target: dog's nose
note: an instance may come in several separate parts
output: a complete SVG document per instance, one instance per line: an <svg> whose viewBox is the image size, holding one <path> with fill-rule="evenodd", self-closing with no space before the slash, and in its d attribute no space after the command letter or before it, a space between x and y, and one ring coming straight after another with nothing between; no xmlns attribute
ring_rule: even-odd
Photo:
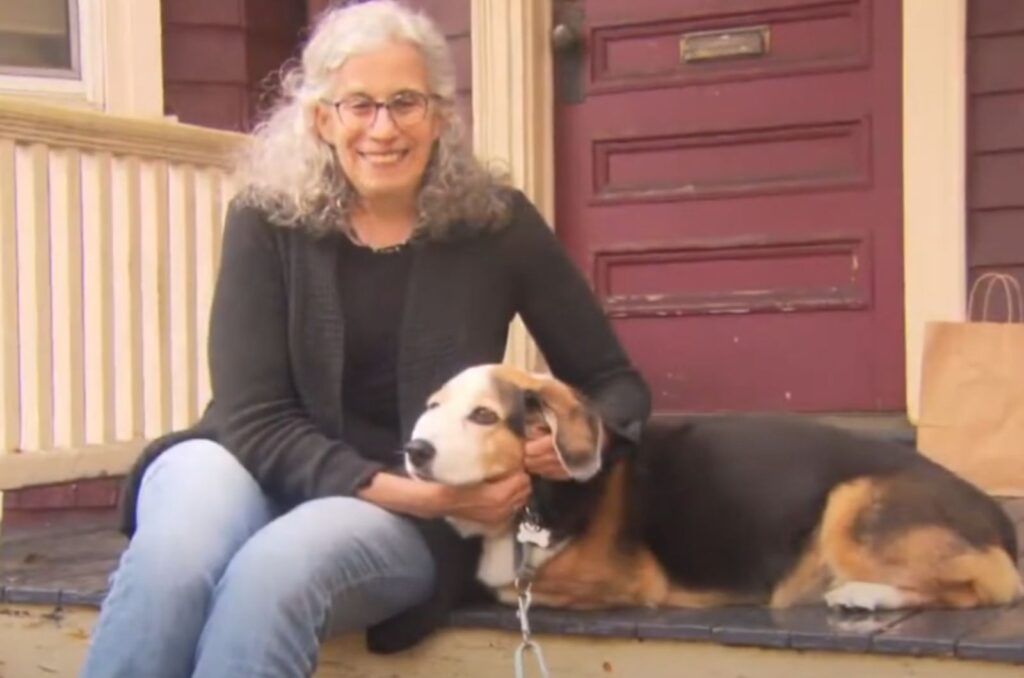
<svg viewBox="0 0 1024 678"><path fill-rule="evenodd" d="M423 439L413 439L404 446L403 451L414 465L421 466L432 460L436 454L436 450L431 443Z"/></svg>

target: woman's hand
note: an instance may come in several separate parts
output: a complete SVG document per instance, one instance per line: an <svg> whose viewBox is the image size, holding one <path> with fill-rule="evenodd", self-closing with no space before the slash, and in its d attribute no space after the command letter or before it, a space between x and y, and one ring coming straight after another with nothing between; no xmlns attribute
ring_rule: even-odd
<svg viewBox="0 0 1024 678"><path fill-rule="evenodd" d="M527 442L525 446L525 470L530 474L553 480L570 480L571 476L562 463L555 449L552 435L547 435Z"/></svg>
<svg viewBox="0 0 1024 678"><path fill-rule="evenodd" d="M358 497L393 511L425 518L453 517L497 527L506 524L527 502L531 489L529 475L521 471L494 481L464 486L449 486L437 482L416 480L382 472L375 475L368 484L357 493Z"/></svg>
<svg viewBox="0 0 1024 678"><path fill-rule="evenodd" d="M485 482L477 485L450 487L446 488L446 498L442 513L447 516L497 527L508 523L525 505L530 495L531 488L529 476L521 471L497 480Z"/></svg>

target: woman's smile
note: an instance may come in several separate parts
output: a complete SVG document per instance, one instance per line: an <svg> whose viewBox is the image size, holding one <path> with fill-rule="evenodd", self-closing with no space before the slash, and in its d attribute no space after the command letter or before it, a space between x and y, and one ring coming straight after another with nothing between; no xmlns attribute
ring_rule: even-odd
<svg viewBox="0 0 1024 678"><path fill-rule="evenodd" d="M321 138L333 147L341 169L365 204L381 201L414 203L441 128L441 122L430 94L430 87L426 64L420 49L406 42L393 42L350 58L335 72L333 90L318 110L317 125Z"/></svg>
<svg viewBox="0 0 1024 678"><path fill-rule="evenodd" d="M378 168L388 168L393 167L403 161L408 157L408 150L400 150L376 151L357 151L359 158L373 167Z"/></svg>

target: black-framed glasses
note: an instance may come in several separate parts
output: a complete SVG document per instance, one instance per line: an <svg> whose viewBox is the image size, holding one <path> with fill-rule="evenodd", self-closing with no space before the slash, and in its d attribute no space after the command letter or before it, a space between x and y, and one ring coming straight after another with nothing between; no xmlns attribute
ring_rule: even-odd
<svg viewBox="0 0 1024 678"><path fill-rule="evenodd" d="M425 120L431 101L437 99L437 95L433 95L411 90L405 90L395 94L384 101L379 101L365 95L351 95L335 101L327 100L322 102L335 108L341 124L352 129L366 129L373 126L381 109L385 109L396 127L403 129L409 129Z"/></svg>

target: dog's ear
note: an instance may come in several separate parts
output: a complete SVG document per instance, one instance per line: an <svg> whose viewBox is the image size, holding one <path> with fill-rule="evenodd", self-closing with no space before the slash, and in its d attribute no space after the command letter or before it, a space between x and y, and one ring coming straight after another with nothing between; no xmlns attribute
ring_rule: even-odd
<svg viewBox="0 0 1024 678"><path fill-rule="evenodd" d="M561 462L572 478L578 481L590 480L601 469L604 432L600 417L584 398L567 385L553 378L542 378L536 386L527 390L525 394L527 408L538 407L551 432L555 448Z"/></svg>

